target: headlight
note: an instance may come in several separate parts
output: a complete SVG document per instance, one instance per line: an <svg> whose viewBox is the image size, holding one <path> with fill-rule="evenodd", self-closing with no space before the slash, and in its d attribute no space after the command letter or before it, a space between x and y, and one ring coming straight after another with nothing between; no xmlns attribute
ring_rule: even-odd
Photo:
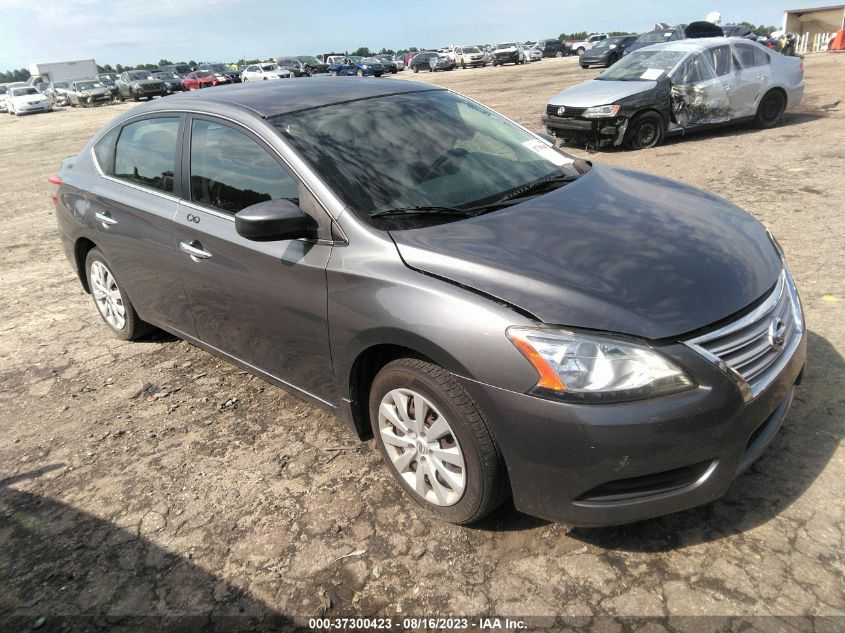
<svg viewBox="0 0 845 633"><path fill-rule="evenodd" d="M615 44L611 44L610 46L609 44L609 49L613 49L617 48L617 45Z"/></svg>
<svg viewBox="0 0 845 633"><path fill-rule="evenodd" d="M643 399L671 394L695 387L694 381L670 359L653 349L636 343L554 329L512 327L507 330L507 336L538 372L540 379L532 390L535 395L586 402L616 402Z"/></svg>
<svg viewBox="0 0 845 633"><path fill-rule="evenodd" d="M590 107L585 110L582 116L586 118L607 118L614 117L618 114L620 107L619 105L605 105L601 106Z"/></svg>

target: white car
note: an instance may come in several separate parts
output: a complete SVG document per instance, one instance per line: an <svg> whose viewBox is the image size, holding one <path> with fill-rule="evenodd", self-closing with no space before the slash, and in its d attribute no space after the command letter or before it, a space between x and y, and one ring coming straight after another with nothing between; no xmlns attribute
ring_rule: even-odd
<svg viewBox="0 0 845 633"><path fill-rule="evenodd" d="M478 46L472 45L463 45L454 47L454 60L457 65L464 69L469 66L478 67L482 67L486 64L486 59L484 54Z"/></svg>
<svg viewBox="0 0 845 633"><path fill-rule="evenodd" d="M271 80L288 78L292 78L293 74L290 70L282 68L274 63L266 63L262 64L254 64L247 66L241 74L241 79L243 83L255 81Z"/></svg>
<svg viewBox="0 0 845 633"><path fill-rule="evenodd" d="M560 138L585 141L593 146L626 144L635 149L643 149L660 143L665 135L750 119L762 128L770 128L781 122L785 110L799 104L804 90L803 62L797 58L783 56L755 42L739 38L709 37L666 42L635 50L593 79L559 92L549 100L543 120L549 132Z"/></svg>
<svg viewBox="0 0 845 633"><path fill-rule="evenodd" d="M36 88L31 86L22 86L9 89L6 98L7 110L9 114L19 116L26 113L45 112L51 111L53 107L52 101L47 97L38 92Z"/></svg>
<svg viewBox="0 0 845 633"><path fill-rule="evenodd" d="M524 49L524 57L526 62L542 61L543 55L539 49L533 48Z"/></svg>
<svg viewBox="0 0 845 633"><path fill-rule="evenodd" d="M592 34L585 40L577 41L570 44L571 51L579 55L580 55L585 51L591 49L594 45L608 37L608 34L604 33Z"/></svg>

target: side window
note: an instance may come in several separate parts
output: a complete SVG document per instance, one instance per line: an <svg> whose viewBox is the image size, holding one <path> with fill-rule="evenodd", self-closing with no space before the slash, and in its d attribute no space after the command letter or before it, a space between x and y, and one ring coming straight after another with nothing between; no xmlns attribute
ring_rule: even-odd
<svg viewBox="0 0 845 633"><path fill-rule="evenodd" d="M753 47L755 66L761 66L770 65L771 59L769 55L766 51L759 47Z"/></svg>
<svg viewBox="0 0 845 633"><path fill-rule="evenodd" d="M227 126L204 120L194 120L192 126L190 167L191 201L228 212L235 213L251 205L275 199L287 199L299 205L299 188L297 180L286 170L259 144L244 134Z"/></svg>
<svg viewBox="0 0 845 633"><path fill-rule="evenodd" d="M731 59L732 55L730 45L719 46L708 51L712 61L712 65L718 76L723 76L729 74L731 71Z"/></svg>
<svg viewBox="0 0 845 633"><path fill-rule="evenodd" d="M736 53L740 67L743 68L751 68L755 66L755 62L754 47L743 44L735 44Z"/></svg>
<svg viewBox="0 0 845 633"><path fill-rule="evenodd" d="M706 57L700 53L695 53L687 58L675 72L672 78L674 83L684 85L700 83L714 78L714 73Z"/></svg>
<svg viewBox="0 0 845 633"><path fill-rule="evenodd" d="M168 117L148 119L126 125L122 129L116 144L114 173L115 177L167 192L173 192L177 143L180 120Z"/></svg>
<svg viewBox="0 0 845 633"><path fill-rule="evenodd" d="M120 131L119 127L112 130L97 142L94 148L94 152L97 163L104 174L109 175L114 175L114 165L115 145Z"/></svg>

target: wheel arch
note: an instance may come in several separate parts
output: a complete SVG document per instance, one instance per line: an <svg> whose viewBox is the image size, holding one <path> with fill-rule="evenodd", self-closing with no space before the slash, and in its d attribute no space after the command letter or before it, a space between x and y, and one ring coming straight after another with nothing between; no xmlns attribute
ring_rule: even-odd
<svg viewBox="0 0 845 633"><path fill-rule="evenodd" d="M88 253L97 246L93 241L85 237L79 237L74 244L74 258L78 275L83 288L86 292L90 294L90 290L85 269L85 264Z"/></svg>
<svg viewBox="0 0 845 633"><path fill-rule="evenodd" d="M786 110L789 106L789 93L783 86L775 84L770 86L764 91L759 96L756 103L754 112L756 113L766 96L773 92L779 92L784 99L784 107Z"/></svg>

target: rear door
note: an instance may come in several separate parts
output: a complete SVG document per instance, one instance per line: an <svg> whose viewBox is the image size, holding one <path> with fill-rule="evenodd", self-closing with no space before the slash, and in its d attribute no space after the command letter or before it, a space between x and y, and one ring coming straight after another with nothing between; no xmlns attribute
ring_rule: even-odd
<svg viewBox="0 0 845 633"><path fill-rule="evenodd" d="M95 158L103 179L85 196L85 212L96 232L92 238L105 255L121 284L131 298L142 319L194 336L196 332L178 270L184 263L175 246L176 225L174 221L178 207L179 183L175 177L177 164L181 162L181 137L184 115L161 114L148 116L114 129L95 145Z"/></svg>
<svg viewBox="0 0 845 633"><path fill-rule="evenodd" d="M182 170L186 187L178 212L178 248L182 250L182 276L196 323L200 341L316 398L331 399L332 374L328 340L326 267L332 247L330 242L298 240L258 242L245 239L235 231L235 213L250 205L272 199L288 198L316 219L321 226L330 226L330 218L306 188L265 142L245 128L228 121L196 115L187 122Z"/></svg>
<svg viewBox="0 0 845 633"><path fill-rule="evenodd" d="M735 76L735 87L732 99L733 114L735 118L747 117L755 114L760 99L771 82L771 74L770 59L766 53L750 43L737 42L732 44L735 52L734 61L736 67Z"/></svg>

